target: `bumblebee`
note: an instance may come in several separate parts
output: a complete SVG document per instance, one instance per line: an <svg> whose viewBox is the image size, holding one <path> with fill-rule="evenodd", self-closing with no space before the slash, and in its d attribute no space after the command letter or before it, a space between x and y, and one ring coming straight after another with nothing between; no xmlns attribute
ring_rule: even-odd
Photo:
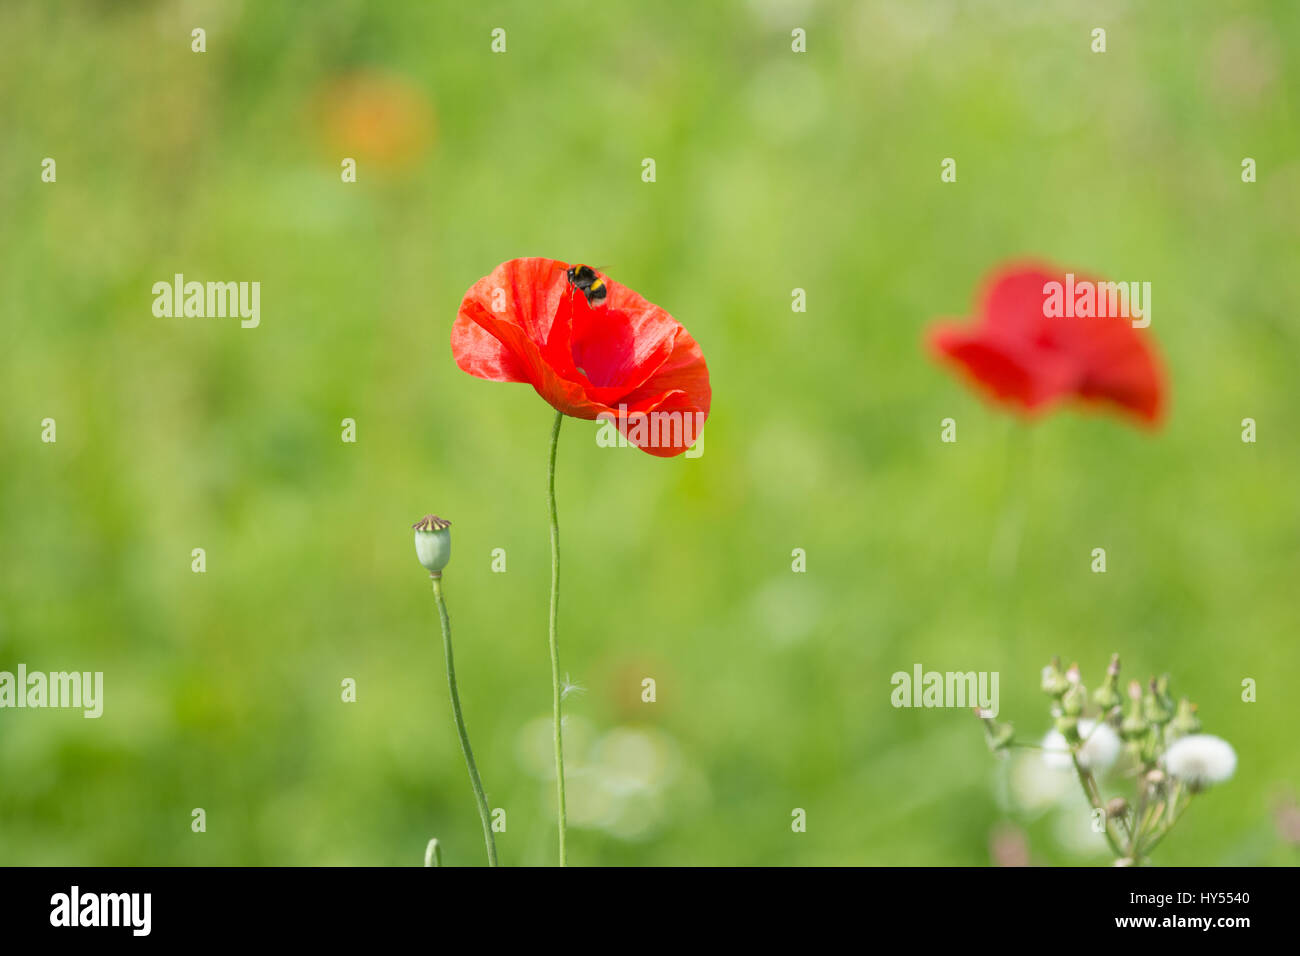
<svg viewBox="0 0 1300 956"><path fill-rule="evenodd" d="M582 292L591 306L597 306L603 303L607 296L607 287L604 281L591 267L581 264L576 264L567 268L567 278L569 283Z"/></svg>

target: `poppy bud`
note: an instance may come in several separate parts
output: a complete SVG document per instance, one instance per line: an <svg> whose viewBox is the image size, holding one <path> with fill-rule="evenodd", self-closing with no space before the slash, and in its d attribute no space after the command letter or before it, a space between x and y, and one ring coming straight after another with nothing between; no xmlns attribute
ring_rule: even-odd
<svg viewBox="0 0 1300 956"><path fill-rule="evenodd" d="M450 522L437 516L428 514L413 525L415 546L418 560L433 578L440 578L442 570L450 560Z"/></svg>

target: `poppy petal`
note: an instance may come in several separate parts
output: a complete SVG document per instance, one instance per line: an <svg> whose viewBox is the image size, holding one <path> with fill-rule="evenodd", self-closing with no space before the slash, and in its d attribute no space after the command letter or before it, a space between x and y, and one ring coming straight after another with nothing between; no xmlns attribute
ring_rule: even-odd
<svg viewBox="0 0 1300 956"><path fill-rule="evenodd" d="M1069 283L1065 270L1035 262L1018 262L999 267L982 286L979 317L969 326L942 325L929 333L930 349L944 362L959 368L980 391L1023 412L1034 413L1063 398L1073 397L1086 403L1106 405L1152 426L1162 421L1168 388L1150 337L1123 316L1076 316L1065 298ZM1075 273L1073 283L1076 290L1090 285L1095 296L1100 286L1096 279ZM1050 308L1051 294L1060 295L1060 310ZM1049 283L1061 283L1061 288L1054 291Z"/></svg>
<svg viewBox="0 0 1300 956"><path fill-rule="evenodd" d="M486 329L462 313L454 320L451 336L452 353L458 366L464 371L479 378L501 382L529 382L528 370L513 351Z"/></svg>
<svg viewBox="0 0 1300 956"><path fill-rule="evenodd" d="M591 397L604 403L614 403L644 384L669 359L682 326L663 309L648 302L632 291L616 283L609 282L605 303L592 307L582 295L573 295L562 302L556 324L557 332L564 325L568 330L567 351L577 377L589 385L588 392Z"/></svg>
<svg viewBox="0 0 1300 956"><path fill-rule="evenodd" d="M1036 354L1016 344L1013 339L981 331L971 332L950 325L932 332L931 345L938 356L962 370L972 385L993 399L1010 405L1026 413L1037 413L1069 394L1078 381L1078 372L1072 363L1062 356Z"/></svg>
<svg viewBox="0 0 1300 956"><path fill-rule="evenodd" d="M452 329L451 344L458 366L468 373L488 380L530 383L543 399L564 414L587 420L607 416L615 420L631 442L656 455L672 456L692 445L712 402L708 373L699 344L671 315L626 287L603 276L606 294L595 306L568 278L568 265L555 259L511 259L474 284L465 295ZM638 416L650 415L662 429L637 427Z"/></svg>
<svg viewBox="0 0 1300 956"><path fill-rule="evenodd" d="M1079 387L1079 396L1085 400L1108 402L1148 425L1158 425L1163 419L1165 400L1168 390L1160 362L1143 331L1133 328L1129 320L1120 317L1067 320L1091 325L1084 341L1076 343L1074 347L1084 366L1084 375Z"/></svg>
<svg viewBox="0 0 1300 956"><path fill-rule="evenodd" d="M1064 281L1064 273L1055 271L1052 267L1029 261L1006 265L995 272L985 281L981 297L981 311L978 324L1012 334L1032 339L1041 331L1045 321L1046 284L1055 281Z"/></svg>
<svg viewBox="0 0 1300 956"><path fill-rule="evenodd" d="M547 341L560 300L568 286L566 275L567 265L557 260L533 257L510 260L499 265L488 275L479 280L466 292L460 309L463 314L469 304L476 303L484 311L519 327L532 342L541 345Z"/></svg>

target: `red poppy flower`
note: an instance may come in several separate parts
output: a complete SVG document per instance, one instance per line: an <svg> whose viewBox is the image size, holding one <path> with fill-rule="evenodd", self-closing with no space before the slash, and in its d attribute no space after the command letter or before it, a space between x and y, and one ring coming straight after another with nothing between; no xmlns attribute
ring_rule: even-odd
<svg viewBox="0 0 1300 956"><path fill-rule="evenodd" d="M711 393L707 369L700 347L686 329L662 309L631 290L599 274L606 296L589 301L584 291L569 280L567 263L545 258L517 258L503 263L467 290L451 333L452 352L459 367L473 376L494 381L528 383L559 412L581 419L612 421L629 442L656 456L669 457L685 451L695 440L709 412Z"/></svg>
<svg viewBox="0 0 1300 956"><path fill-rule="evenodd" d="M1109 316L1060 315L1048 306L1050 283L1060 283L1065 295L1068 274L1058 268L1032 263L1017 263L999 268L986 281L979 317L966 326L946 322L930 330L928 343L938 359L961 370L981 392L1025 415L1034 416L1068 399L1111 407L1147 426L1157 426L1163 418L1168 393L1164 374L1148 333L1108 306ZM1080 275L1069 280L1070 287L1082 288L1092 280Z"/></svg>

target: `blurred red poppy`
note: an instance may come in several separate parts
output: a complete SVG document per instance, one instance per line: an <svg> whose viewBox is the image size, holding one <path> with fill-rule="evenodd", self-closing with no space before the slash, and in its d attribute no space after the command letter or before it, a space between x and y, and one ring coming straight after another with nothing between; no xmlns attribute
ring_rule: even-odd
<svg viewBox="0 0 1300 956"><path fill-rule="evenodd" d="M473 376L494 381L528 383L558 411L577 418L611 420L631 443L662 458L680 454L693 443L709 412L711 393L708 372L701 350L687 330L662 309L631 290L596 273L603 282L604 298L592 300L568 278L569 263L543 258L517 258L503 263L467 290L451 332L452 352L459 367Z"/></svg>
<svg viewBox="0 0 1300 956"><path fill-rule="evenodd" d="M1068 274L1054 267L1035 263L1014 263L999 268L986 280L978 318L966 326L945 322L929 330L928 345L939 360L960 370L979 390L997 402L1028 416L1035 416L1069 399L1111 407L1151 428L1162 422L1167 400L1166 379L1149 334L1125 316L1055 316L1046 305L1050 283L1066 284ZM1080 286L1093 280L1070 276L1070 284Z"/></svg>

